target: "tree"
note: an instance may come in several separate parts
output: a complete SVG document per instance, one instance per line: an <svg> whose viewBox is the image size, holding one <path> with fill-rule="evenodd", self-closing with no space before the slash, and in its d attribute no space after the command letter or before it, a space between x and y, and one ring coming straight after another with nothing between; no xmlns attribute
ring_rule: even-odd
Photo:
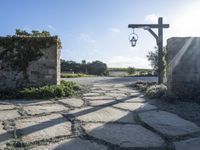
<svg viewBox="0 0 200 150"><path fill-rule="evenodd" d="M74 61L69 61L61 60L61 71L64 72L68 72L81 73L81 64L77 63Z"/></svg>
<svg viewBox="0 0 200 150"><path fill-rule="evenodd" d="M94 75L106 75L107 73L107 65L104 63L100 61L93 61L92 63L88 63L87 65L88 69L88 73Z"/></svg>
<svg viewBox="0 0 200 150"><path fill-rule="evenodd" d="M82 64L86 64L86 60L82 60Z"/></svg>
<svg viewBox="0 0 200 150"><path fill-rule="evenodd" d="M82 73L83 73L87 74L88 72L87 68L87 64L86 60L82 60L81 69Z"/></svg>
<svg viewBox="0 0 200 150"><path fill-rule="evenodd" d="M63 72L67 72L82 73L94 75L107 75L108 71L107 73L107 65L104 63L100 61L95 61L91 63L87 63L84 59L82 62L83 63L78 63L74 61L69 61L61 60L61 71Z"/></svg>
<svg viewBox="0 0 200 150"><path fill-rule="evenodd" d="M24 36L39 37L51 37L51 36L50 32L46 31L43 31L41 32L37 30L32 30L31 33L28 33L27 31L19 29L16 29L15 35L18 36Z"/></svg>
<svg viewBox="0 0 200 150"><path fill-rule="evenodd" d="M128 70L127 71L129 75L131 75L135 73L135 68L133 67L128 67Z"/></svg>
<svg viewBox="0 0 200 150"><path fill-rule="evenodd" d="M159 69L158 64L158 50L156 47L154 51L149 51L146 57L147 57L148 61L150 61L152 68L153 66L154 71L158 72L158 67Z"/></svg>
<svg viewBox="0 0 200 150"><path fill-rule="evenodd" d="M24 30L18 29L16 29L15 35L18 36L30 36L31 34Z"/></svg>

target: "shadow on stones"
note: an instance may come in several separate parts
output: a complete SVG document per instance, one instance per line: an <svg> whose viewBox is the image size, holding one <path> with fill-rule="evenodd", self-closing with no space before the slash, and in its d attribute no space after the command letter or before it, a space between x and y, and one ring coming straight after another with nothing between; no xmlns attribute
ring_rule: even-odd
<svg viewBox="0 0 200 150"><path fill-rule="evenodd" d="M143 133L139 133L139 129L145 130L144 133L147 133L151 135L151 134L157 137L157 135L154 133L146 129L139 125L134 125L134 123L120 124L117 123L118 121L127 120L127 118L130 118L130 114L134 119L134 113L133 111L129 111L128 115L125 116L114 122L100 123L100 126L95 127L88 132L86 132L84 128L80 127L84 130L84 135L80 135L78 139L84 139L80 142L83 142L89 140L92 144L93 145L87 144L89 146L82 149L87 150L106 150L105 146L107 146L109 150L138 150L136 149L145 150L160 150L160 143L155 143L159 145L157 146L150 146L152 141L150 139L150 143L147 142L147 147L149 148L143 148L143 143L139 141L142 136L145 136L145 140L152 138L149 136L143 135ZM97 106L78 112L71 114L64 114L64 118L65 116L69 121L71 117L72 118L84 115L103 109L107 107L110 107L116 104L126 102L126 101L135 97L141 96L141 94L139 94L132 96L128 97L101 105ZM62 117L59 118L50 120L50 121L43 122L39 124L30 126L19 130L18 131L21 135L19 136L24 136L56 125L65 122ZM80 144L77 144L76 138L72 139L74 140L68 141L63 143L63 142L55 147L54 150L66 149L69 150L80 150ZM129 143L132 142L128 139L130 138L134 144L134 138L131 139L132 133L138 134L136 144L140 145L142 145L137 147L133 148L134 146ZM3 133L5 134L0 134L0 143L7 141L10 138L6 135L9 133ZM102 138L97 136L96 138L95 135L103 132L103 136L101 133ZM109 133L109 128L110 130L114 127L115 131L113 131ZM126 135L120 135L125 133L129 134L126 138ZM106 139L103 138L105 133L107 135ZM158 135L158 140L162 141L162 140ZM100 145L94 145L94 143L98 143ZM134 127L138 128L137 129L133 131ZM110 134L111 139L108 138L109 134ZM104 147L99 147L97 146L101 145ZM120 147L122 144L124 148ZM114 125L116 126L112 126L112 124ZM119 137L122 136L121 138Z"/></svg>

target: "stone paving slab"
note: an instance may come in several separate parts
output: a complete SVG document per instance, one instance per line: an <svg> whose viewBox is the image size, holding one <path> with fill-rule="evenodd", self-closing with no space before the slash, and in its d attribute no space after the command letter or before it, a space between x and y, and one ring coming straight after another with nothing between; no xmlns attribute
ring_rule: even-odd
<svg viewBox="0 0 200 150"><path fill-rule="evenodd" d="M131 97L126 100L122 102L129 103L141 103L146 102L146 99L141 97Z"/></svg>
<svg viewBox="0 0 200 150"><path fill-rule="evenodd" d="M121 84L114 84L114 86L112 87L117 88L122 88L126 86L127 85Z"/></svg>
<svg viewBox="0 0 200 150"><path fill-rule="evenodd" d="M101 88L99 87L91 87L90 90L99 90Z"/></svg>
<svg viewBox="0 0 200 150"><path fill-rule="evenodd" d="M115 100L121 101L120 100L122 101L128 98L128 96L124 97L124 96L120 97L116 97Z"/></svg>
<svg viewBox="0 0 200 150"><path fill-rule="evenodd" d="M28 115L32 115L43 114L48 114L52 112L67 111L68 109L68 108L62 105L58 104L47 104L43 105L38 105L30 106L26 106L23 108L26 112Z"/></svg>
<svg viewBox="0 0 200 150"><path fill-rule="evenodd" d="M93 87L102 87L100 88L105 87L113 87L113 84L109 84L103 83L105 84L94 84Z"/></svg>
<svg viewBox="0 0 200 150"><path fill-rule="evenodd" d="M128 88L121 88L119 89L118 90L125 93L133 93L138 92L138 91Z"/></svg>
<svg viewBox="0 0 200 150"><path fill-rule="evenodd" d="M158 107L149 104L147 103L119 103L112 106L114 107L127 110L132 111L146 111L155 109Z"/></svg>
<svg viewBox="0 0 200 150"><path fill-rule="evenodd" d="M97 100L93 101L89 101L89 103L91 106L95 106L106 105L112 105L112 102L115 102L115 100Z"/></svg>
<svg viewBox="0 0 200 150"><path fill-rule="evenodd" d="M23 105L24 106L35 105L39 105L52 103L52 101L48 100L15 100L17 101L12 100L11 101L7 101L8 103L20 106Z"/></svg>
<svg viewBox="0 0 200 150"><path fill-rule="evenodd" d="M112 90L108 92L111 93L117 93L121 94L119 93L124 94L124 91L121 91L117 89L113 90L115 89Z"/></svg>
<svg viewBox="0 0 200 150"><path fill-rule="evenodd" d="M83 97L84 99L89 100L113 100L114 98L110 96L98 96L94 97L90 96L92 97Z"/></svg>
<svg viewBox="0 0 200 150"><path fill-rule="evenodd" d="M196 125L193 123L188 121L181 118L175 114L169 113L170 112L160 111L150 111L148 112L140 113L139 116L143 122L144 122L155 129L156 130L164 134L172 136L176 136L188 134L195 132L200 131L200 128Z"/></svg>
<svg viewBox="0 0 200 150"><path fill-rule="evenodd" d="M102 94L106 92L107 91L101 90L92 90L91 93L97 93L101 95Z"/></svg>
<svg viewBox="0 0 200 150"><path fill-rule="evenodd" d="M81 99L77 98L65 98L67 99L58 100L61 102L68 105L75 107L81 107L84 103L85 102Z"/></svg>
<svg viewBox="0 0 200 150"><path fill-rule="evenodd" d="M193 138L191 139L178 142L175 142L174 144L176 148L176 150L200 150L200 137L196 138Z"/></svg>
<svg viewBox="0 0 200 150"><path fill-rule="evenodd" d="M163 145L164 141L157 135L150 131L146 129L141 126L137 125L121 124L111 124L93 123L89 123L83 126L86 131L89 135L94 137L108 142L119 146L124 148L131 147L133 148L138 147L142 147L146 148L151 147L159 147Z"/></svg>
<svg viewBox="0 0 200 150"><path fill-rule="evenodd" d="M117 98L122 98L127 97L127 95L122 93L105 93L106 96L109 96Z"/></svg>
<svg viewBox="0 0 200 150"><path fill-rule="evenodd" d="M70 138L72 139L67 139L61 142L52 144L49 144L45 146L37 146L37 147L30 149L33 150L53 150L51 149L58 150L106 150L108 149L104 146L93 142L88 140L83 140L79 138Z"/></svg>
<svg viewBox="0 0 200 150"><path fill-rule="evenodd" d="M0 121L8 120L9 119L14 119L20 117L20 115L17 110L3 110L5 111L0 111Z"/></svg>
<svg viewBox="0 0 200 150"><path fill-rule="evenodd" d="M88 96L100 96L100 93L86 93L82 95L85 96L87 97Z"/></svg>
<svg viewBox="0 0 200 150"><path fill-rule="evenodd" d="M129 92L129 96L138 96L142 95L141 92L137 91L138 92Z"/></svg>
<svg viewBox="0 0 200 150"><path fill-rule="evenodd" d="M9 133L5 130L3 128L2 122L0 122L0 149L4 149L6 147L6 143L10 141L12 138L12 134Z"/></svg>
<svg viewBox="0 0 200 150"><path fill-rule="evenodd" d="M71 134L71 123L66 120L62 115L58 114L52 114L50 115L38 117L34 117L30 118L22 119L16 121L16 125L17 131L22 138L22 141L26 143L43 140L60 136L66 136Z"/></svg>
<svg viewBox="0 0 200 150"><path fill-rule="evenodd" d="M0 110L4 110L15 109L17 107L15 105L11 104L0 104Z"/></svg>
<svg viewBox="0 0 200 150"><path fill-rule="evenodd" d="M109 92L114 90L118 90L118 89L110 87L103 87L100 89L106 92Z"/></svg>
<svg viewBox="0 0 200 150"><path fill-rule="evenodd" d="M133 116L133 114L127 111L123 111L115 108L109 107L88 107L84 108L71 111L68 113L74 115L78 119L82 121L89 122L110 122L127 123L135 123Z"/></svg>

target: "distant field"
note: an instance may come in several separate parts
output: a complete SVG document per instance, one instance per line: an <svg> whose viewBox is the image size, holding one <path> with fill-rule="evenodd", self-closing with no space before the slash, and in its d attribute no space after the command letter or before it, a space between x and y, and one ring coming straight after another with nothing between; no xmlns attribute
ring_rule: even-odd
<svg viewBox="0 0 200 150"><path fill-rule="evenodd" d="M110 68L108 69L109 73L109 76L115 76L113 77L122 76L150 76L152 75L152 71L154 70L150 69L145 69L135 68L135 70L134 74L128 74L128 68Z"/></svg>
<svg viewBox="0 0 200 150"><path fill-rule="evenodd" d="M128 71L128 68L108 68L108 71ZM147 69L135 68L136 71L140 71L145 72L154 71L151 69Z"/></svg>
<svg viewBox="0 0 200 150"><path fill-rule="evenodd" d="M134 74L128 74L128 68L108 68L109 74L109 76L114 77L119 77L134 76L150 76L152 75L152 71L154 70L150 69L145 69L135 68L135 70ZM93 77L96 75L91 75L80 73L66 73L62 72L61 74L61 78L74 78L89 77Z"/></svg>

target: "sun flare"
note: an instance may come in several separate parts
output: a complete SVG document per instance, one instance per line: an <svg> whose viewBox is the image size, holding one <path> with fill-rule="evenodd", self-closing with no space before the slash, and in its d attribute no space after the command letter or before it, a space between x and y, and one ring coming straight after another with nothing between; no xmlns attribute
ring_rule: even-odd
<svg viewBox="0 0 200 150"><path fill-rule="evenodd" d="M195 3L190 6L189 6L182 11L181 12L175 20L172 26L174 28L176 35L181 36L200 36L200 18L199 20L200 12L200 3L198 2L199 3Z"/></svg>

